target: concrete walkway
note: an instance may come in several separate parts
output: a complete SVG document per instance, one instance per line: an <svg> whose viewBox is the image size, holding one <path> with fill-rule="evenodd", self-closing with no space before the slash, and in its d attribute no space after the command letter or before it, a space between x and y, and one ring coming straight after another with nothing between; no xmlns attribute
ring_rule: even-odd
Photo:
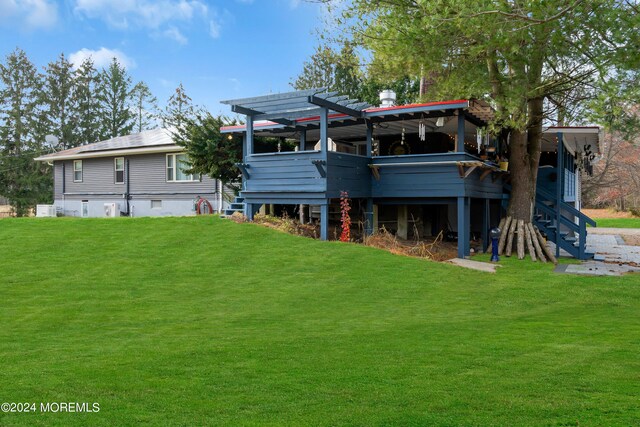
<svg viewBox="0 0 640 427"><path fill-rule="evenodd" d="M458 258L454 258L447 261L448 262L456 265L462 267L475 270L480 271L491 273L496 273L496 268L501 266L495 263L490 263Z"/></svg>
<svg viewBox="0 0 640 427"><path fill-rule="evenodd" d="M640 272L640 246L627 245L622 236L640 236L640 229L620 228L596 228L588 228L586 251L594 254L594 259L578 264L564 265L560 265L556 268L555 272L578 274L616 276L633 272Z"/></svg>

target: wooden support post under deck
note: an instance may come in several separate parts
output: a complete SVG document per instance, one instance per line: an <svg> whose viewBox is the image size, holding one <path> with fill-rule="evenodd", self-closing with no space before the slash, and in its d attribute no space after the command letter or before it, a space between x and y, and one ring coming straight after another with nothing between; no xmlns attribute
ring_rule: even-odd
<svg viewBox="0 0 640 427"><path fill-rule="evenodd" d="M372 224L373 232L375 233L379 230L378 211L378 205L374 204L373 207L373 213Z"/></svg>
<svg viewBox="0 0 640 427"><path fill-rule="evenodd" d="M306 131L302 130L300 134L299 145L299 149L300 151L304 151L306 148Z"/></svg>
<svg viewBox="0 0 640 427"><path fill-rule="evenodd" d="M482 248L484 253L486 253L490 242L489 241L490 216L490 199L482 199L483 207L483 217L482 234L481 232L482 238Z"/></svg>
<svg viewBox="0 0 640 427"><path fill-rule="evenodd" d="M408 210L407 205L398 205L397 226L397 236L401 238L406 240L408 237Z"/></svg>
<svg viewBox="0 0 640 427"><path fill-rule="evenodd" d="M260 206L260 205L253 204L249 203L245 203L245 215L249 221L253 221L255 213L259 210Z"/></svg>
<svg viewBox="0 0 640 427"><path fill-rule="evenodd" d="M374 215L374 207L372 199L367 199L366 203L365 222L365 235L368 236L372 235L374 231L373 223Z"/></svg>
<svg viewBox="0 0 640 427"><path fill-rule="evenodd" d="M456 140L457 144L456 149L457 152L465 152L464 140L465 128L465 119L464 112L461 108L458 112L457 134L457 138Z"/></svg>
<svg viewBox="0 0 640 427"><path fill-rule="evenodd" d="M326 204L321 205L320 220L320 240L328 240L329 217L329 205L327 200Z"/></svg>
<svg viewBox="0 0 640 427"><path fill-rule="evenodd" d="M457 197L457 211L458 233L458 240L457 244L458 250L458 258L465 258L470 256L470 213L469 198L465 197Z"/></svg>
<svg viewBox="0 0 640 427"><path fill-rule="evenodd" d="M300 204L299 207L299 220L301 224L305 224L306 223L305 212L305 206L304 204Z"/></svg>

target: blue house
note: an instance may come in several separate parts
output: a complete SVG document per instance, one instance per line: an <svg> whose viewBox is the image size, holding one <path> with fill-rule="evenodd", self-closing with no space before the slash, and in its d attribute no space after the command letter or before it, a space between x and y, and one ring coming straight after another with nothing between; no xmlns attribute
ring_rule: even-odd
<svg viewBox="0 0 640 427"><path fill-rule="evenodd" d="M243 175L243 191L234 208L242 209L250 220L262 205L290 205L301 211L306 218L318 216L322 240L329 238L330 222L342 191L346 191L362 215L365 233L371 233L383 225L405 239L416 233L422 236L435 235L442 230L458 237L458 257L470 256L472 237L481 242L482 250L488 247L488 230L497 225L508 200L509 174L496 160L505 149L484 131L494 112L486 102L475 100L457 100L396 106L384 99L381 107L375 107L323 89L314 89L225 101L234 113L246 115L246 125L222 127L222 133L239 134L243 139L243 161L238 165ZM599 148L599 128L550 128L544 131L535 220L541 231L560 248L579 258L585 258L586 223L596 224L580 212L578 169L588 168ZM254 154L254 137L274 137L296 141L297 151Z"/></svg>

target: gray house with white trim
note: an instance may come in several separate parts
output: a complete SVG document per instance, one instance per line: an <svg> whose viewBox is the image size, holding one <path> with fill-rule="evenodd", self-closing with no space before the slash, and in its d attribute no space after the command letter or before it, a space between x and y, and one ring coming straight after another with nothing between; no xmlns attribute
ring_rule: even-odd
<svg viewBox="0 0 640 427"><path fill-rule="evenodd" d="M135 134L119 137L42 156L34 159L52 164L54 171L54 202L57 212L69 216L94 217L117 216L179 216L196 214L196 200L207 199L214 211L224 208L221 182L205 175L195 176L183 172L187 167L184 163L187 159L184 149L173 141L170 131L166 129L154 129Z"/></svg>

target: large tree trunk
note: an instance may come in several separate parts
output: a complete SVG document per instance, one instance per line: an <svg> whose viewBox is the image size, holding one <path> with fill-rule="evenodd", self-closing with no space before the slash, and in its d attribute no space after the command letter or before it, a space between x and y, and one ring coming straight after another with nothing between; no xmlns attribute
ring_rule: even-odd
<svg viewBox="0 0 640 427"><path fill-rule="evenodd" d="M512 224L518 224L503 231L508 234L505 239L507 256L511 253L511 244L514 240L518 242L518 258L523 260L525 251L525 242L533 260L546 260L540 246L533 245L533 240L537 237L533 234L532 216L535 203L537 176L541 149L542 131L543 98L535 98L528 101L527 106L529 119L526 133L525 131L511 131L509 166L512 187L510 201L507 211L508 221ZM538 242L541 246L547 244L542 239Z"/></svg>

